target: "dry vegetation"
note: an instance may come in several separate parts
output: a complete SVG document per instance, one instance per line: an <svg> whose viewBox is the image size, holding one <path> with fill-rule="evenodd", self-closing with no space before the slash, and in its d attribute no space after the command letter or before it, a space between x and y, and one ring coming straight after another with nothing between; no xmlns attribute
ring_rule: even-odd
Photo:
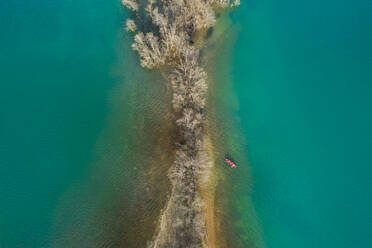
<svg viewBox="0 0 372 248"><path fill-rule="evenodd" d="M133 49L138 52L140 58L141 66L148 69L159 69L167 72L167 80L171 82L173 93L173 105L175 113L179 117L176 121L181 137L174 163L169 174L172 185L172 194L161 218L158 231L153 240L149 243L149 247L160 248L164 247L168 248L185 247L195 248L202 247L203 240L208 240L205 229L200 197L196 189L201 166L198 160L198 154L203 142L203 126L205 99L207 88L206 80L207 76L204 70L199 66L199 48L193 45L192 37L196 33L204 33L216 23L215 9L238 6L240 0L138 0L122 0L123 4L133 12L133 18L126 21L126 29L131 32L137 32L134 37Z"/></svg>

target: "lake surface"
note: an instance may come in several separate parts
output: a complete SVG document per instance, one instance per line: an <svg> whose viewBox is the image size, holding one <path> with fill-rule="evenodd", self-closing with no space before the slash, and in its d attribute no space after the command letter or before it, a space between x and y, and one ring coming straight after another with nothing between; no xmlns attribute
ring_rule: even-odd
<svg viewBox="0 0 372 248"><path fill-rule="evenodd" d="M114 69L118 61L117 45L119 32L122 26L122 15L119 2L113 1L49 1L43 0L34 2L26 1L0 1L0 6L2 38L0 40L0 138L0 247L49 247L49 240L52 233L57 206L62 195L76 182L80 180L90 167L93 149L102 130L109 111L109 92L120 80L120 75Z"/></svg>
<svg viewBox="0 0 372 248"><path fill-rule="evenodd" d="M234 15L234 21L241 24L241 31L236 43L233 76L240 107L238 113L247 145L248 159L253 172L254 201L267 247L273 248L288 247L369 247L372 243L371 223L372 191L371 149L372 145L372 88L371 63L372 21L369 15L372 5L366 1L321 1L301 2L288 0L279 2L265 0L244 2L243 6Z"/></svg>
<svg viewBox="0 0 372 248"><path fill-rule="evenodd" d="M142 182L145 177L138 172L152 161L168 161L161 157L163 150L155 152L151 149L167 133L166 128L148 136L145 130L157 130L158 126L167 127L166 97L160 98L166 90L150 81L156 76L141 74L138 59L129 48L130 40L123 32L124 14L119 1L49 1L43 0L38 2L14 1L0 1L0 26L3 34L0 45L0 247L12 248L55 247L87 247L91 244L109 248L129 241L119 238L137 218L124 212L142 200L140 194L127 191L135 179ZM267 247L367 247L372 243L370 230L372 201L371 176L372 119L371 54L371 4L366 2L333 1L301 3L291 0L279 2L266 0L262 1L242 1L242 6L230 15L233 21L235 44L226 62L227 73L232 83L231 99L224 99L227 105L233 102L234 108L228 115L239 120L234 125L243 145L235 150L236 159L246 155L242 166L251 167L253 184L253 207L249 198L251 182L239 176L234 198L239 200L237 219L242 219L234 237L238 237L249 228L253 208ZM133 161L140 159L137 169L124 165L126 160ZM115 219L118 223L110 234ZM137 151L143 152L139 159Z"/></svg>

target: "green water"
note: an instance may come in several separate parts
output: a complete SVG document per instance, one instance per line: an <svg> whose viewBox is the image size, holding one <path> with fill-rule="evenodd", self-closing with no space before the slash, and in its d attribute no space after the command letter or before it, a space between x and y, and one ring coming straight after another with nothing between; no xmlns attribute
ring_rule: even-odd
<svg viewBox="0 0 372 248"><path fill-rule="evenodd" d="M371 47L372 37L371 33L372 21L369 15L372 5L366 1L321 1L301 2L288 0L279 2L265 0L243 2L243 6L233 16L236 23L241 24L241 31L236 44L232 75L240 106L235 114L239 116L246 141L245 149L253 172L254 189L253 198L267 247L372 247L372 234L370 228L372 221L370 210L372 206L371 192L372 173L371 169L372 125L371 108L372 104Z"/></svg>
<svg viewBox="0 0 372 248"><path fill-rule="evenodd" d="M0 248L55 247L143 247L152 236L151 230L166 198L167 180L153 182L154 178L164 177L172 156L169 147L173 145L171 122L169 91L158 74L144 72L140 67L137 55L130 49L131 39L124 31L125 13L120 1L41 1L36 3L0 1L1 19L0 25L5 35L0 41L0 69L1 75L0 92L1 136L0 151Z"/></svg>
<svg viewBox="0 0 372 248"><path fill-rule="evenodd" d="M120 75L112 71L118 60L117 45L118 35L122 25L120 4L114 1L109 2L99 1L43 1L0 1L0 25L2 32L0 43L0 181L0 247L49 247L49 240L52 235L56 211L60 199L73 183L78 182L89 168L93 149L104 126L105 119L110 108L108 99L109 91L119 82Z"/></svg>
<svg viewBox="0 0 372 248"><path fill-rule="evenodd" d="M159 183L148 183L164 174L166 166L172 160L167 150L173 143L168 101L170 92L160 81L159 75L144 73L139 67L138 57L129 49L130 39L123 31L124 13L119 1L4 1L0 2L0 26L3 34L0 43L0 248L53 247L142 247L151 234L149 223L154 221L163 203L155 197L167 187L166 180ZM233 21L233 30L227 34L233 42L222 48L216 69L220 77L214 94L220 112L213 120L221 123L223 133L212 134L226 142L215 149L223 155L227 147L242 166L240 172L227 176L230 185L219 191L230 201L231 213L221 213L232 219L225 225L232 228L227 234L241 247L247 247L262 234L267 247L369 247L371 243L371 159L369 152L372 141L371 95L371 35L370 4L366 2L333 1L304 3L288 0L280 2L265 1L242 1L242 6L230 15ZM231 171L222 169L219 173L227 173Z"/></svg>

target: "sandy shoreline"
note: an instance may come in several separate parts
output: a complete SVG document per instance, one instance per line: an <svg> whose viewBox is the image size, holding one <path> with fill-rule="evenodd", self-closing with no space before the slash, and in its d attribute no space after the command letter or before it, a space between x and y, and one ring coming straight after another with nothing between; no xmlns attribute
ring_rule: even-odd
<svg viewBox="0 0 372 248"><path fill-rule="evenodd" d="M213 151L211 141L209 137L205 135L204 140L204 146L200 156L200 162L203 164L199 180L198 191L201 197L203 205L203 209L204 219L207 236L207 238L203 240L203 248L217 248L218 246L216 231L215 209L214 205L215 197L215 193L216 179L215 177Z"/></svg>

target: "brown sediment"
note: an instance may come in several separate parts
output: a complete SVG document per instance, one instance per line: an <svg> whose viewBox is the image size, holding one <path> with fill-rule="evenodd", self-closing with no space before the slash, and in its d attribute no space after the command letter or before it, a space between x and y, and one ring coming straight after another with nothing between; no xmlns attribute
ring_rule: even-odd
<svg viewBox="0 0 372 248"><path fill-rule="evenodd" d="M204 140L204 152L207 157L209 166L207 171L209 175L208 179L202 185L199 190L204 203L203 210L205 217L206 228L208 237L208 243L204 244L204 248L222 248L226 247L224 233L221 228L221 220L218 214L220 206L216 202L217 185L221 183L221 175L218 174L217 162L220 158L221 154L216 148L222 140L216 135L222 133L218 130L215 116L217 111L215 102L217 100L214 92L217 86L217 81L218 73L216 73L217 67L216 66L219 50L223 50L221 46L228 40L226 37L226 30L230 24L228 20L223 15L217 22L213 32L206 43L207 48L203 52L202 62L209 76L208 81L209 90L207 100L207 106L208 110L207 115L207 119L205 124L207 131Z"/></svg>
<svg viewBox="0 0 372 248"><path fill-rule="evenodd" d="M215 171L214 172L215 167L213 155L213 150L211 142L209 136L204 136L204 147L201 155L203 162L204 166L201 170L202 175L199 179L199 185L198 190L200 194L203 203L203 207L204 218L206 229L206 239L203 240L203 248L218 248L218 241L215 228L215 208L214 204L215 198L215 188L216 184Z"/></svg>
<svg viewBox="0 0 372 248"><path fill-rule="evenodd" d="M147 246L157 248L184 248L217 247L217 242L214 201L215 197L214 162L210 139L206 134L204 123L206 118L205 112L206 94L208 89L207 74L200 64L200 52L203 47L209 29L215 25L215 10L239 5L239 0L149 0L147 4L141 1L129 0L123 0L123 5L136 12L137 21L127 21L127 30L136 32L138 23L139 31L135 36L132 48L139 53L141 66L145 68L162 70L166 77L166 81L170 82L173 94L172 100L176 131L180 138L177 144L173 164L168 172L171 188L169 199L160 217L158 229L153 239Z"/></svg>
<svg viewBox="0 0 372 248"><path fill-rule="evenodd" d="M89 172L87 180L82 180L81 190L75 186L61 198L56 216L56 233L52 241L51 247L145 247L147 241L153 237L160 213L167 202L167 197L170 187L170 183L166 175L169 168L173 163L175 150L174 144L176 140L170 105L171 94L167 90L159 73L137 73L135 77L129 78L137 83L127 83L118 85L112 92L110 99L113 109L106 122L106 126L96 144L94 161Z"/></svg>

